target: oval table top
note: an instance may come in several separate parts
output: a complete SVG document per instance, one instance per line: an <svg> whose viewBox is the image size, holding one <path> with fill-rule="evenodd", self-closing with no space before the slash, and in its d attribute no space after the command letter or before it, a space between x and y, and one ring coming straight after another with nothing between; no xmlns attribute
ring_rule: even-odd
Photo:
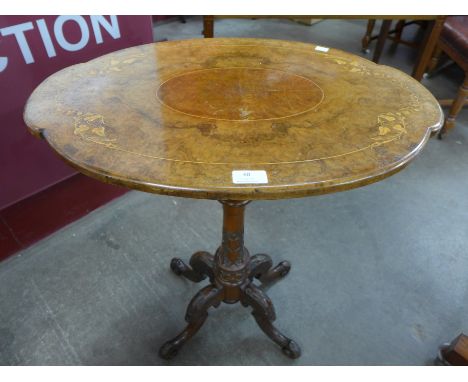
<svg viewBox="0 0 468 382"><path fill-rule="evenodd" d="M33 92L26 106L24 118L32 133L44 138L65 161L82 172L103 181L149 192L197 198L244 200L288 198L327 193L365 185L384 178L402 169L419 153L431 134L442 127L443 116L440 106L428 90L415 80L402 72L339 50L304 43L263 39L215 38L156 43L125 49L62 70L49 77ZM239 176L233 176L233 171L240 171Z"/></svg>

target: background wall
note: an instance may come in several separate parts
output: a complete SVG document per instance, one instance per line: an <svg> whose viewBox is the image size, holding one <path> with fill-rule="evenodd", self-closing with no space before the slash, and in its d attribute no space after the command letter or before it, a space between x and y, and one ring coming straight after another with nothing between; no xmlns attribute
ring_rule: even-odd
<svg viewBox="0 0 468 382"><path fill-rule="evenodd" d="M0 259L40 238L112 198L123 193L123 189L98 183L92 180L85 180L72 169L61 161L46 144L30 135L23 121L23 109L27 99L35 87L51 74L65 67L86 61L113 51L153 41L151 16L0 16L0 217ZM31 227L34 216L39 214L35 226ZM77 176L80 181L70 179Z"/></svg>

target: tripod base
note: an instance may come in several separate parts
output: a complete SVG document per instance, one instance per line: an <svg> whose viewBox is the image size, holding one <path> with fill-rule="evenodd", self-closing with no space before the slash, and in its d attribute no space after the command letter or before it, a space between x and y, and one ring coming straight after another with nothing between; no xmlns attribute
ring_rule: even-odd
<svg viewBox="0 0 468 382"><path fill-rule="evenodd" d="M187 327L177 336L163 345L160 349L159 354L163 359L170 359L177 355L182 346L201 328L208 315L207 311L211 306L218 307L221 302L232 303L239 301L243 306L252 308L252 314L259 326L267 336L280 346L284 354L291 358L298 358L301 353L299 346L292 340L281 333L272 323L276 317L275 311L272 302L265 292L264 289L288 274L291 266L286 260L281 262L273 268L270 256L263 254L259 254L250 258L247 267L248 271L244 282L237 286L238 301L234 301L231 296L236 294L230 288L216 283L214 265L216 257L206 252L198 252L192 255L189 266L177 257L171 260L171 268L174 273L195 282L200 282L208 277L211 281L209 285L200 290L193 298L188 306L185 318L188 323ZM258 279L261 283L260 287L254 284L253 279Z"/></svg>
<svg viewBox="0 0 468 382"><path fill-rule="evenodd" d="M259 326L265 334L280 346L285 354L291 358L298 358L301 353L299 346L292 340L281 333L272 323L276 318L275 310L271 301L264 291L266 287L286 276L291 267L289 262L283 261L274 267L270 256L261 253L251 257L244 245L244 210L249 201L220 201L223 205L223 233L221 246L217 250L215 255L203 251L193 254L188 265L178 257L171 260L171 268L174 273L194 282L199 282L208 278L210 283L198 292L188 305L185 318L188 324L181 333L161 347L159 353L162 358L167 359L173 358L181 348L202 326L208 315L207 311L211 307L218 307L221 302L232 304L239 302L244 306L252 308L252 314ZM258 279L261 283L261 287L255 284L253 279Z"/></svg>

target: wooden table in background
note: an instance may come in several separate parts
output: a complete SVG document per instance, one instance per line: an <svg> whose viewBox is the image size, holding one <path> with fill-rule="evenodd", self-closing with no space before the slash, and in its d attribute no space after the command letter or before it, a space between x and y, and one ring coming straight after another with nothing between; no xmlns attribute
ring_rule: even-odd
<svg viewBox="0 0 468 382"><path fill-rule="evenodd" d="M347 190L381 180L403 169L421 150L431 134L442 127L442 113L436 100L420 83L396 69L378 65L357 56L333 49L326 50L311 44L274 40L250 39L196 39L150 44L119 51L82 64L69 67L51 76L34 91L27 104L24 117L32 133L46 140L53 150L74 168L101 181L153 193L221 201L224 213L221 244L214 255L204 251L196 252L187 264L179 258L172 259L171 268L176 274L198 283L208 277L209 282L190 302L186 315L187 326L177 337L161 346L160 355L165 358L172 358L204 323L210 307L239 302L252 308L252 313L260 328L292 359L300 356L300 347L272 325L277 314L263 287L283 278L292 266L285 260L274 266L271 257L265 254L250 255L244 244L244 210L249 201L302 197ZM294 294L311 293L306 286Z"/></svg>
<svg viewBox="0 0 468 382"><path fill-rule="evenodd" d="M374 51L373 61L378 62L388 34L392 20L428 20L429 24L424 36L412 74L413 77L419 81L421 80L428 65L442 29L446 16L438 16L428 15L418 16L396 15L376 16L370 15L366 16L358 15L334 15L320 16L316 15L310 16L311 15L268 16L264 15L258 16L244 16L230 15L226 16L203 16L203 34L205 38L214 38L214 22L215 18L254 18L258 19L263 18L302 19L308 19L312 18L317 19L379 19L383 20L381 27L380 34Z"/></svg>

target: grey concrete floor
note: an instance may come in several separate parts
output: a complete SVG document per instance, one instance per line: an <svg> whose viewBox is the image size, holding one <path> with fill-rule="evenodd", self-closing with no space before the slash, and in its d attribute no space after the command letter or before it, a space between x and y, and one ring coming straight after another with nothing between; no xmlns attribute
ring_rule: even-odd
<svg viewBox="0 0 468 382"><path fill-rule="evenodd" d="M465 110L460 116L455 130L442 141L432 139L422 154L404 171L382 182L347 192L303 199L255 202L248 205L246 217L246 244L252 253L267 252L277 261L288 259L294 264L290 275L268 291L277 309L277 326L301 345L304 354L297 360L290 360L258 329L248 310L238 305L224 305L211 312L206 324L174 361L164 361L157 357L158 346L184 328L184 308L201 286L179 278L169 271L169 261L174 255L187 258L196 250L214 250L220 242L221 208L215 201L193 200L131 192L0 264L0 365L422 365L430 363L441 343L451 339L462 331L468 332L468 114ZM314 42L360 54L360 40L365 29L365 21L324 21L309 27L282 20L223 20L216 23L216 36L245 36L278 38ZM185 23L171 22L155 27L155 37L172 39L200 37L201 19L195 16ZM452 97L462 79L461 70L451 67L432 79L422 81L438 97ZM411 49L401 46L394 50L388 45L381 62L410 72L415 54Z"/></svg>

